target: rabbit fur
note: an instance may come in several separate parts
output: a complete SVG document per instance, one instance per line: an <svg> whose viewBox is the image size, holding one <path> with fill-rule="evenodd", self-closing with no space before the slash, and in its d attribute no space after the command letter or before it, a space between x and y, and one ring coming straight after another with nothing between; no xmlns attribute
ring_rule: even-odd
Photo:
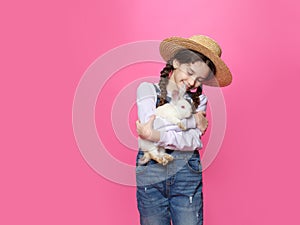
<svg viewBox="0 0 300 225"><path fill-rule="evenodd" d="M156 108L155 111L156 119L160 117L165 119L171 123L177 125L181 130L186 130L186 127L181 122L182 119L189 118L193 112L191 103L187 101L184 97L185 90L179 88L179 92L178 90L172 90L172 98L170 102ZM139 147L144 153L143 157L139 160L139 164L144 164L152 159L165 166L168 162L173 160L173 157L169 154L165 153L165 149L156 145L154 142L139 138L138 139Z"/></svg>

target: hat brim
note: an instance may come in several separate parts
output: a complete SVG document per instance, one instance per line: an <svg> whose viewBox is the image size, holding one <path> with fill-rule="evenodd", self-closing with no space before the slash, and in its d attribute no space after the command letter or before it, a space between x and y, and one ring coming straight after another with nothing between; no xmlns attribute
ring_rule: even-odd
<svg viewBox="0 0 300 225"><path fill-rule="evenodd" d="M166 62L172 58L179 50L184 48L193 50L201 53L210 59L214 64L216 68L215 75L209 79L202 82L204 84L210 86L217 86L221 87L228 86L232 81L232 76L230 70L221 58L210 50L204 46L192 40L179 37L171 37L162 41L160 45L160 53L162 57Z"/></svg>

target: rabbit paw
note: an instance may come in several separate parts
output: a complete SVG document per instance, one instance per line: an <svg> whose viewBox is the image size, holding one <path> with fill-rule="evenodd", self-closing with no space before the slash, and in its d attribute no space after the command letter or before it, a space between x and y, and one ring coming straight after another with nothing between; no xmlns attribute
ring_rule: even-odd
<svg viewBox="0 0 300 225"><path fill-rule="evenodd" d="M164 165L166 165L171 161L173 161L174 157L169 154L167 154L165 153L163 157L163 161L162 165L166 166Z"/></svg>
<svg viewBox="0 0 300 225"><path fill-rule="evenodd" d="M186 128L182 122L178 122L180 123L177 123L177 126L182 130L186 130Z"/></svg>
<svg viewBox="0 0 300 225"><path fill-rule="evenodd" d="M165 162L164 157L159 155L159 156L155 154L151 154L151 158L160 164L164 164Z"/></svg>
<svg viewBox="0 0 300 225"><path fill-rule="evenodd" d="M151 158L150 157L148 153L145 153L143 157L138 160L138 163L139 165L143 165L149 162Z"/></svg>
<svg viewBox="0 0 300 225"><path fill-rule="evenodd" d="M168 164L171 160L172 162L174 158L169 154L165 153L158 155L160 156L156 155L150 153L152 159L159 163L160 164L164 165L164 166Z"/></svg>

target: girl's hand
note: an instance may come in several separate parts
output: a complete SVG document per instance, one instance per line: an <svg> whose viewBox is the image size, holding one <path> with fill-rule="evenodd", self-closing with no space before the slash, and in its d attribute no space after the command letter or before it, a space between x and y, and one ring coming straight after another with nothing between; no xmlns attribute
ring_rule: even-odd
<svg viewBox="0 0 300 225"><path fill-rule="evenodd" d="M155 117L155 115L152 115L149 120L148 122L142 124L138 119L136 122L136 129L138 134L140 138L145 139L150 141L154 141L156 142L160 140L160 132L153 129L153 124Z"/></svg>
<svg viewBox="0 0 300 225"><path fill-rule="evenodd" d="M200 111L195 114L194 115L194 119L195 117L197 127L202 133L203 134L204 134L208 126L208 120L206 118L206 113L204 111Z"/></svg>

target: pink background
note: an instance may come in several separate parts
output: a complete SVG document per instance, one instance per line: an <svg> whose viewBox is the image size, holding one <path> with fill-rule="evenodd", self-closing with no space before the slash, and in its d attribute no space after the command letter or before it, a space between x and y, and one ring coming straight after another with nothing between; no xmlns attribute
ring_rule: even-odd
<svg viewBox="0 0 300 225"><path fill-rule="evenodd" d="M90 1L43 1L1 1L0 13L1 35L0 49L1 143L0 171L1 176L0 195L0 224L138 224L138 213L136 208L135 187L120 185L98 175L84 160L77 146L72 127L72 106L76 88L87 67L97 58L114 47L131 42L143 40L160 40L169 36L179 36L188 37L199 32L214 37L223 48L223 58L231 69L234 79L231 86L223 89L227 110L227 129L222 147L215 161L204 173L205 224L243 225L264 224L300 224L299 203L300 199L298 130L300 119L299 99L300 66L298 58L300 49L299 16L299 4L297 0L281 1L239 0L223 1L157 1ZM112 142L109 149L114 156L133 165L135 158L135 151L117 149L120 143ZM144 70L139 67L138 74L126 72L131 79L159 72L161 65L153 65L153 71ZM101 127L98 103L96 109L96 124ZM114 133L103 133L103 139L107 141ZM102 98L101 102L108 103L111 99ZM131 127L135 119L132 115L130 122ZM126 86L126 79L119 82Z"/></svg>

